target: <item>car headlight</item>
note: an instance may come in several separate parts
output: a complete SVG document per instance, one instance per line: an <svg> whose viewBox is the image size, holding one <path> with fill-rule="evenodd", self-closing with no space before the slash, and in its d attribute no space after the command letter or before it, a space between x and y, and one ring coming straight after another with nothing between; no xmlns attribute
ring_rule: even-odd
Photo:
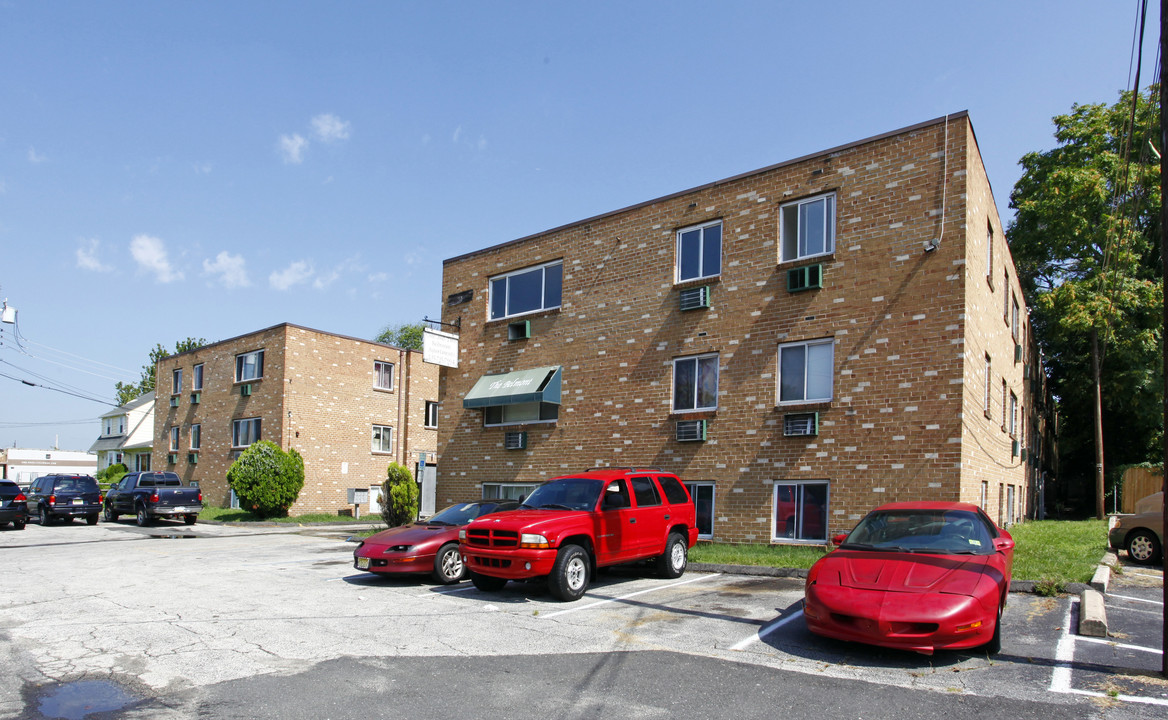
<svg viewBox="0 0 1168 720"><path fill-rule="evenodd" d="M538 534L534 534L522 533L520 540L520 548L545 549L550 548L550 544L545 536Z"/></svg>
<svg viewBox="0 0 1168 720"><path fill-rule="evenodd" d="M407 552L412 549L412 545L394 545L386 548L383 552L383 554L387 554L393 552Z"/></svg>
<svg viewBox="0 0 1168 720"><path fill-rule="evenodd" d="M465 529L460 529L458 534L459 542L465 542L467 537Z"/></svg>

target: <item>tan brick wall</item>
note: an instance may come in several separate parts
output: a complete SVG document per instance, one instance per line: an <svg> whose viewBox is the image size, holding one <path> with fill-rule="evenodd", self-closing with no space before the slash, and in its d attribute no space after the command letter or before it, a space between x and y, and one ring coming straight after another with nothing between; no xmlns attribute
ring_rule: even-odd
<svg viewBox="0 0 1168 720"><path fill-rule="evenodd" d="M651 465L676 472L686 481L714 481L716 488L715 538L730 541L769 541L772 536L772 494L775 481L829 480L831 533L847 531L865 511L884 502L919 499L976 500L963 476L963 417L968 379L965 226L968 164L979 166L966 117L959 115L949 121L947 162L944 123L930 124L734 178L451 260L444 267L443 297L472 288L473 301L444 310L446 323L461 317L460 368L443 369L438 502L477 495L484 481L535 481L595 465ZM563 366L563 402L557 424L528 424L529 446L524 452L503 450L504 428L484 428L480 411L462 409L462 398L481 375L546 365ZM794 294L786 290L787 270L804 263L779 262L779 209L785 202L829 191L836 192L836 248L823 260L824 288ZM563 308L531 316L532 338L508 342L506 322L487 321L488 277L557 258L564 261ZM815 405L777 407L777 349L781 343L821 338L834 339L833 400ZM681 312L674 278L676 230L718 218L723 222L722 273L717 279L681 285L711 285L711 309ZM705 414L671 414L672 360L702 353L718 353L720 369L718 409ZM786 412L818 409L821 433L813 438L784 437L781 426ZM709 418L708 441L681 444L673 438L676 419ZM943 205L946 232L937 250L925 253L926 244L940 236Z"/></svg>
<svg viewBox="0 0 1168 720"><path fill-rule="evenodd" d="M232 420L260 416L262 437L285 449L296 448L305 460L305 485L290 513L333 512L347 507L347 488L368 488L384 479L386 466L395 459L413 468L418 450L435 451L438 432L423 429L415 395L432 393L437 384L437 366L421 363L421 353L286 324L160 360L156 371L162 393L156 397L155 448L168 448L170 426L180 426L180 452L177 464L167 465L166 452L154 452L154 470L174 470L187 479L199 481L207 504L226 507L230 497L225 475L234 459L231 444ZM236 354L262 348L265 352L263 379L253 383L250 397L242 396L234 378ZM395 433L393 453L375 453L372 449L372 425L391 425ZM374 361L392 362L395 367L394 390L385 391L374 388ZM190 381L193 365L204 362L204 388L199 405L190 403ZM184 368L184 389L177 409L169 407L172 370L176 367ZM202 425L202 440L197 465L187 462L191 424ZM412 367L406 384L405 366Z"/></svg>

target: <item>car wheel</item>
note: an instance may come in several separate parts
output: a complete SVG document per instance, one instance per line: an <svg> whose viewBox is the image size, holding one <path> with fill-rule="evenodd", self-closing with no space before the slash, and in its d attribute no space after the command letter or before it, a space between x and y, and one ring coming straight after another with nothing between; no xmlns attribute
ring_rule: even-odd
<svg viewBox="0 0 1168 720"><path fill-rule="evenodd" d="M559 550L554 566L548 580L548 586L553 596L563 601L574 601L583 596L589 585L591 563L587 550L577 545L566 545Z"/></svg>
<svg viewBox="0 0 1168 720"><path fill-rule="evenodd" d="M485 592L495 592L500 590L506 585L507 581L505 578L500 578L482 575L472 572L470 574L474 586L478 589Z"/></svg>
<svg viewBox="0 0 1168 720"><path fill-rule="evenodd" d="M91 526L97 524L99 520L99 515L96 513L94 513L86 516L86 523Z"/></svg>
<svg viewBox="0 0 1168 720"><path fill-rule="evenodd" d="M1134 561L1141 564L1154 564L1159 562L1161 550L1159 541L1152 531L1144 529L1140 529L1128 536L1126 543L1129 557Z"/></svg>
<svg viewBox="0 0 1168 720"><path fill-rule="evenodd" d="M138 507L136 514L136 522L139 527L144 527L150 525L150 517L145 508L143 507Z"/></svg>
<svg viewBox="0 0 1168 720"><path fill-rule="evenodd" d="M664 553L657 558L656 567L657 573L662 577L670 579L680 577L686 569L688 561L688 550L685 538L678 533L671 533L668 537Z"/></svg>
<svg viewBox="0 0 1168 720"><path fill-rule="evenodd" d="M999 653L1002 647L1001 633L1002 611L1002 607L999 605L993 634L990 640L983 647L987 654L992 655Z"/></svg>
<svg viewBox="0 0 1168 720"><path fill-rule="evenodd" d="M48 526L51 521L50 516L45 506L40 506L39 511L39 521L42 526Z"/></svg>
<svg viewBox="0 0 1168 720"><path fill-rule="evenodd" d="M458 582L464 578L466 571L457 543L449 543L442 546L435 557L433 577L439 584L450 584Z"/></svg>
<svg viewBox="0 0 1168 720"><path fill-rule="evenodd" d="M184 516L184 521L186 525L195 525L197 518L197 514L189 514Z"/></svg>
<svg viewBox="0 0 1168 720"><path fill-rule="evenodd" d="M104 506L103 512L104 518L106 522L115 522L119 519L119 514L113 511L112 507L108 504Z"/></svg>
<svg viewBox="0 0 1168 720"><path fill-rule="evenodd" d="M18 519L13 521L13 525L15 530L24 530L26 526L26 519Z"/></svg>

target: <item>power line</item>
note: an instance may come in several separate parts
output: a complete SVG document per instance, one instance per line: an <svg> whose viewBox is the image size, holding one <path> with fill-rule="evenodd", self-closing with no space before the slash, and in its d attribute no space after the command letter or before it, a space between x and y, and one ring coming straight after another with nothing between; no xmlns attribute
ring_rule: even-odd
<svg viewBox="0 0 1168 720"><path fill-rule="evenodd" d="M99 403L105 405L116 407L118 403L85 395L58 388L43 385L2 373L0 373L0 377L4 377L31 387L38 387L54 391Z"/></svg>

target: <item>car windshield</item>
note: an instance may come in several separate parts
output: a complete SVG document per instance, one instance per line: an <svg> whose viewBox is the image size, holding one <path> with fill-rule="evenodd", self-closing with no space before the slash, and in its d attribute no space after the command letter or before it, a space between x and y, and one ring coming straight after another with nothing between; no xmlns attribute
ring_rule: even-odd
<svg viewBox="0 0 1168 720"><path fill-rule="evenodd" d="M457 504L445 508L428 519L417 523L421 525L431 524L444 525L463 525L493 509L497 503L488 503L470 502Z"/></svg>
<svg viewBox="0 0 1168 720"><path fill-rule="evenodd" d="M958 510L924 510L899 509L869 513L847 537L841 547L845 549L889 551L913 553L950 554L989 554L993 552L992 536L985 522L974 512Z"/></svg>
<svg viewBox="0 0 1168 720"><path fill-rule="evenodd" d="M543 484L534 490L521 507L527 508L546 509L577 510L590 511L595 509L604 483L598 479L580 478L565 478Z"/></svg>

